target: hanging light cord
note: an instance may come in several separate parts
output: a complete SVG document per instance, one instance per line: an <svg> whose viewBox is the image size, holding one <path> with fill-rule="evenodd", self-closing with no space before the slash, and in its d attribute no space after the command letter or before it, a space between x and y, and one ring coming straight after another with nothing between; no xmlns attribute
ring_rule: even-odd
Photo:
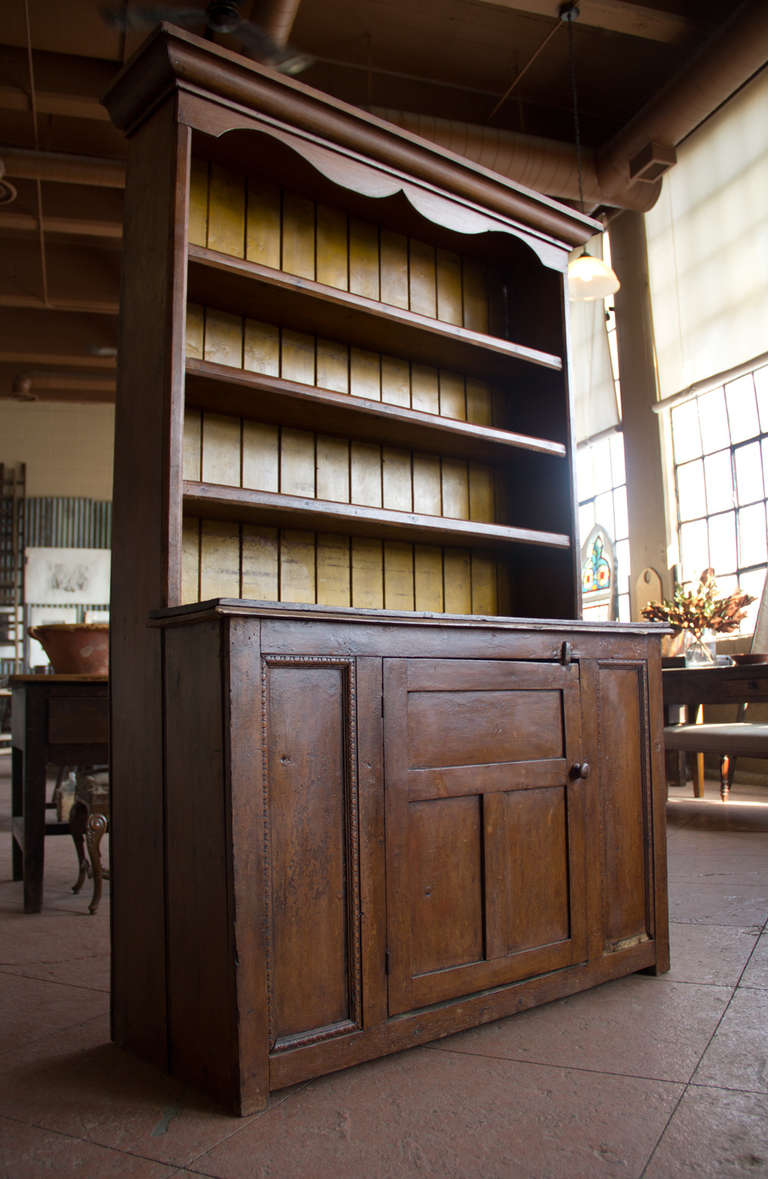
<svg viewBox="0 0 768 1179"><path fill-rule="evenodd" d="M575 58L573 36L573 23L580 13L576 4L570 3L563 6L560 11L560 19L566 22L568 27L568 39L569 67L576 153L578 183L580 210L583 215L584 209L581 137L576 80Z"/></svg>

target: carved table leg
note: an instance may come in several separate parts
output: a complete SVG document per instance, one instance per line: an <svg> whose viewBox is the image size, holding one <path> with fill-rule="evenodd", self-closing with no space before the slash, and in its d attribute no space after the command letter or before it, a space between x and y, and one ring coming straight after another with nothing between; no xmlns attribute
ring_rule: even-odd
<svg viewBox="0 0 768 1179"><path fill-rule="evenodd" d="M80 800L76 800L72 806L69 818L69 826L75 847L78 861L78 877L71 890L75 893L79 892L90 870L85 851L85 838L89 816L86 804Z"/></svg>
<svg viewBox="0 0 768 1179"><path fill-rule="evenodd" d="M107 816L92 812L88 817L86 831L86 840L93 873L93 894L89 909L90 914L96 913L101 897L103 877L109 874L102 869L100 849L101 840L108 826Z"/></svg>

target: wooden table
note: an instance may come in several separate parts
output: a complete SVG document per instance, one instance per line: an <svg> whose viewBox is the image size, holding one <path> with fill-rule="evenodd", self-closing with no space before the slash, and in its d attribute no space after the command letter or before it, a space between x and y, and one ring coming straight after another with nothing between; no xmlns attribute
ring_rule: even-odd
<svg viewBox="0 0 768 1179"><path fill-rule="evenodd" d="M108 733L109 691L107 678L78 675L11 676L12 702L12 860L13 880L24 880L24 912L40 912L42 905L44 853L45 834L69 834L68 823L46 822L46 768L48 764L73 766L105 764L109 756Z"/></svg>
<svg viewBox="0 0 768 1179"><path fill-rule="evenodd" d="M700 710L704 705L732 703L735 709L741 703L768 702L768 663L756 663L730 666L665 667L662 674L665 723L670 723L669 714L673 707L685 708L687 720L700 719ZM694 792L696 797L701 797L703 780L703 754L697 754L697 773L694 779Z"/></svg>

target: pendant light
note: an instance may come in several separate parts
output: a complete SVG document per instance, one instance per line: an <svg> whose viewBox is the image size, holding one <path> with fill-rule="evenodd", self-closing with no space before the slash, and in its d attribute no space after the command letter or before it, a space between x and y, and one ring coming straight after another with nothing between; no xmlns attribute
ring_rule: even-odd
<svg viewBox="0 0 768 1179"><path fill-rule="evenodd" d="M568 292L570 300L589 302L604 298L616 292L621 285L615 273L603 260L591 255L584 249L580 256L568 264ZM580 129L575 72L575 59L573 41L573 22L579 17L579 9L576 3L566 3L560 7L560 17L568 26L570 80L576 150L580 211L584 213L584 205Z"/></svg>

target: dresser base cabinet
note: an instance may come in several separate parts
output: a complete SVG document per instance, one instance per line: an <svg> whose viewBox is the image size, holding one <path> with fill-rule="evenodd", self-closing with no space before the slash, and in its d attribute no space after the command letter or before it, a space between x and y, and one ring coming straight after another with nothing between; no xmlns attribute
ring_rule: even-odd
<svg viewBox="0 0 768 1179"><path fill-rule="evenodd" d="M638 970L669 968L658 639L643 627L471 619L267 606L231 600L161 612L154 620L163 632L165 712L165 813L168 1024L171 1072L206 1088L235 1113L262 1109L270 1091L495 1019Z"/></svg>

